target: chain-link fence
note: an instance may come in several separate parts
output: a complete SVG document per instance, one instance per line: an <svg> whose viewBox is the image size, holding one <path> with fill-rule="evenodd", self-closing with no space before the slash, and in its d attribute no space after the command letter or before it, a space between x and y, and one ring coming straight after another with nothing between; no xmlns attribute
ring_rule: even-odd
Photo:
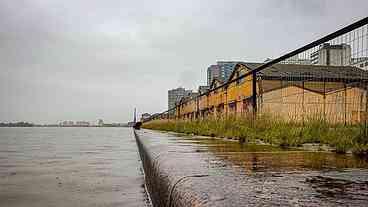
<svg viewBox="0 0 368 207"><path fill-rule="evenodd" d="M211 116L226 116L230 115L243 116L269 114L284 120L304 123L303 122L316 119L325 121L334 124L347 124L366 123L368 104L367 100L368 64L368 18L365 18L348 26L276 59L262 63L242 62L236 64L233 72L226 84L216 79L212 83L209 91L196 97L184 98L173 108L163 113L151 117L151 119L196 119Z"/></svg>

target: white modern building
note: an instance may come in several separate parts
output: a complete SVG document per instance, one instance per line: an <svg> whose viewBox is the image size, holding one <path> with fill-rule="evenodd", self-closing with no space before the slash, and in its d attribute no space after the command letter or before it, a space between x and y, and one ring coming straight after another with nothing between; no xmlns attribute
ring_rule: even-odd
<svg viewBox="0 0 368 207"><path fill-rule="evenodd" d="M341 66L345 66L350 65L351 61L351 49L350 45L346 44L330 45L332 44L326 43L321 45L320 45L319 49L310 55L311 63L317 65L322 65Z"/></svg>

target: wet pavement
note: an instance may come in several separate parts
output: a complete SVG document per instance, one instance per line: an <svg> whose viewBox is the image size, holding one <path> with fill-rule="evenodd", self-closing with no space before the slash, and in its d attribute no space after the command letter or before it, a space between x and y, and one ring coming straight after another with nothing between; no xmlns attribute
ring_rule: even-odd
<svg viewBox="0 0 368 207"><path fill-rule="evenodd" d="M155 206L368 206L368 162L349 155L343 155L327 152L314 152L291 149L286 150L268 145L240 144L239 143L204 137L185 136L171 133L161 133L148 130L137 131L139 147L146 173L146 180Z"/></svg>
<svg viewBox="0 0 368 207"><path fill-rule="evenodd" d="M128 128L0 128L0 207L41 207L45 206L52 207L76 206L80 207L101 206L145 207L149 205L144 187L144 179L141 169L137 148L132 129Z"/></svg>

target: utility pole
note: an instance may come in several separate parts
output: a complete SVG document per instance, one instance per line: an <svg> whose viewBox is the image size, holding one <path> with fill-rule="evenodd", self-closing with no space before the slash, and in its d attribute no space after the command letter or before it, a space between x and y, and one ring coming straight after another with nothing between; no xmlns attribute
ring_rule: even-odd
<svg viewBox="0 0 368 207"><path fill-rule="evenodd" d="M137 119L136 114L137 116L136 112L136 108L134 108L134 118L133 122L136 123L136 117Z"/></svg>

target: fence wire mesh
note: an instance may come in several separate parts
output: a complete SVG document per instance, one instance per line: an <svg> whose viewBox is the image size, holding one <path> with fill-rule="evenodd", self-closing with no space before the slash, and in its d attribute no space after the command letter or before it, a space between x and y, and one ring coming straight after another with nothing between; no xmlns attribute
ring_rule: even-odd
<svg viewBox="0 0 368 207"><path fill-rule="evenodd" d="M215 79L212 83L208 92L195 97L185 97L173 108L160 114L151 117L151 119L196 119L211 116L226 116L230 115L241 116L251 116L256 117L267 113L284 120L303 123L309 120L318 119L334 124L362 124L367 125L368 98L367 94L368 74L368 18L363 19L285 55L273 60L268 59L265 63L240 62L236 65L233 72L228 81L224 83Z"/></svg>
<svg viewBox="0 0 368 207"><path fill-rule="evenodd" d="M347 124L360 123L366 120L367 108L368 54L368 24L362 26L297 54L265 69L257 73L257 105L260 113L270 113L287 120L298 121L303 121L313 119L321 119L331 123L342 123Z"/></svg>

